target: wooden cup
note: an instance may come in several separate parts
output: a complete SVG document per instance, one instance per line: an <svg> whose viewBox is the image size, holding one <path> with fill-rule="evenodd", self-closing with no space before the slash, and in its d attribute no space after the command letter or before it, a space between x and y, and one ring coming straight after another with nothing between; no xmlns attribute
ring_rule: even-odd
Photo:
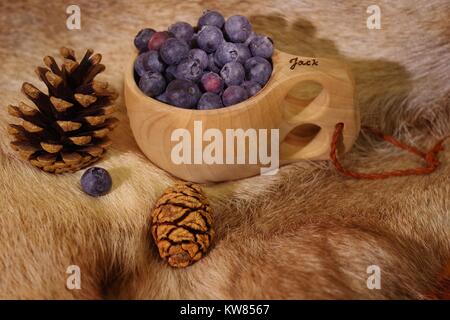
<svg viewBox="0 0 450 320"><path fill-rule="evenodd" d="M136 84L134 77L134 62L137 54L133 54L125 71L124 84L125 101L132 131L138 145L145 155L155 164L178 178L199 183L235 180L260 174L261 168L270 166L259 161L255 164L237 164L238 151L235 147L233 157L236 161L228 164L207 163L193 159L191 164L186 163L178 164L174 163L172 155L173 149L179 142L170 140L175 129L186 128L191 137L191 155L199 151L211 142L198 143L199 130L194 132L194 121L201 121L203 133L210 128L217 129L226 138L226 129L260 130L265 128L270 141L270 130L279 129L279 153L280 165L300 160L322 160L329 159L331 138L337 123L344 123L343 140L343 151L349 150L359 133L360 122L358 109L354 105L354 84L349 70L345 64L331 59L299 57L275 50L272 58L273 72L268 82L261 91L249 99L235 105L213 110L195 110L179 108L158 101L143 94ZM295 87L305 81L312 81L321 85L322 89L314 99L306 101L295 98ZM248 161L250 150L248 140L243 151ZM226 158L226 150L224 146L222 158ZM269 152L272 144L268 141Z"/></svg>

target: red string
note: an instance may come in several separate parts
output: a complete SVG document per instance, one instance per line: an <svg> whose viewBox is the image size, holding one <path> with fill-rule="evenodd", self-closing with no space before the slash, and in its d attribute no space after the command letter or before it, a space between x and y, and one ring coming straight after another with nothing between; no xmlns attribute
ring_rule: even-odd
<svg viewBox="0 0 450 320"><path fill-rule="evenodd" d="M331 143L330 156L331 160L337 171L346 176L358 179L385 179L390 177L394 177L412 175L420 175L432 173L440 165L440 161L438 159L438 153L444 149L442 144L447 137L438 141L432 149L425 153L410 145L403 143L391 136L384 134L378 130L370 127L364 126L362 129L390 143L399 148L409 152L418 156L425 160L426 165L422 167L407 169L373 173L365 173L357 172L344 168L337 157L337 147L339 139L342 135L344 124L342 123L338 123L335 128Z"/></svg>

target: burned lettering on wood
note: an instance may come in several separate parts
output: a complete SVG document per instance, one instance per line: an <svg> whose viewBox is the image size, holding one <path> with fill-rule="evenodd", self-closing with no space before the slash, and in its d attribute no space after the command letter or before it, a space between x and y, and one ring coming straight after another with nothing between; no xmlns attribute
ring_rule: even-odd
<svg viewBox="0 0 450 320"><path fill-rule="evenodd" d="M302 66L318 66L318 60L314 59L316 58L304 60L299 60L298 57L297 57L290 59L289 63L291 63L291 65L290 69L293 70L294 70L297 65Z"/></svg>

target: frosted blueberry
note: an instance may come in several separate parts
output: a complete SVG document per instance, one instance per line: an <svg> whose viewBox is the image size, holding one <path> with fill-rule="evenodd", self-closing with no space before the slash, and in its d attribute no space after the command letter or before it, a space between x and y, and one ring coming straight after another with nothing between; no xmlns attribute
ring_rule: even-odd
<svg viewBox="0 0 450 320"><path fill-rule="evenodd" d="M169 65L166 69L164 73L165 79L166 77L167 82L169 82L175 79L176 77L176 70L177 66L175 65Z"/></svg>
<svg viewBox="0 0 450 320"><path fill-rule="evenodd" d="M202 75L201 80L201 84L204 91L216 93L220 93L223 89L224 85L224 81L223 80L217 73L211 72L207 72Z"/></svg>
<svg viewBox="0 0 450 320"><path fill-rule="evenodd" d="M150 50L139 55L136 60L134 66L136 73L140 76L149 71L154 72L161 72L164 70L165 66L164 62L161 60L158 51Z"/></svg>
<svg viewBox="0 0 450 320"><path fill-rule="evenodd" d="M202 69L206 69L208 66L208 56L206 52L200 49L196 48L189 50L189 52L188 57L197 60L202 68Z"/></svg>
<svg viewBox="0 0 450 320"><path fill-rule="evenodd" d="M233 105L248 99L248 92L243 88L239 86L231 86L226 89L225 90L222 95L222 100L224 105L227 106Z"/></svg>
<svg viewBox="0 0 450 320"><path fill-rule="evenodd" d="M177 23L171 25L168 30L177 38L187 43L191 40L194 33L194 29L189 23L185 22L175 22Z"/></svg>
<svg viewBox="0 0 450 320"><path fill-rule="evenodd" d="M218 73L220 72L220 68L216 65L215 61L214 54L212 54L212 53L208 55L208 67L209 71L216 72L214 73Z"/></svg>
<svg viewBox="0 0 450 320"><path fill-rule="evenodd" d="M261 90L261 85L258 83L254 81L244 81L241 85L242 87L246 89L249 94L249 96L253 96L258 92Z"/></svg>
<svg viewBox="0 0 450 320"><path fill-rule="evenodd" d="M210 92L205 92L201 97L198 103L197 109L202 110L209 110L214 109L221 108L224 106L222 102L221 98L218 94Z"/></svg>
<svg viewBox="0 0 450 320"><path fill-rule="evenodd" d="M98 167L92 167L84 172L81 178L81 186L83 191L89 195L94 197L98 197L107 194L110 190L112 186L112 180L110 174L105 169Z"/></svg>
<svg viewBox="0 0 450 320"><path fill-rule="evenodd" d="M252 57L246 61L244 65L246 73L246 79L250 81L254 81L258 83L262 86L266 84L270 77L272 72L272 67L269 61L261 57Z"/></svg>
<svg viewBox="0 0 450 320"><path fill-rule="evenodd" d="M236 85L240 85L245 79L245 71L243 67L240 63L236 62L232 61L234 62L229 62L223 66L220 72L220 76L223 78L225 83L229 86Z"/></svg>
<svg viewBox="0 0 450 320"><path fill-rule="evenodd" d="M203 71L203 70L200 64L196 59L188 58L183 60L182 60L176 69L176 78L195 82L199 80L202 75Z"/></svg>
<svg viewBox="0 0 450 320"><path fill-rule="evenodd" d="M250 50L252 55L254 56L258 56L267 59L271 57L273 53L273 43L271 39L269 37L265 36L255 36L251 41L249 45Z"/></svg>
<svg viewBox="0 0 450 320"><path fill-rule="evenodd" d="M159 52L161 57L164 62L170 65L174 64L178 64L181 60L187 57L189 50L189 46L183 41L176 38L168 38L162 45Z"/></svg>
<svg viewBox="0 0 450 320"><path fill-rule="evenodd" d="M225 22L225 20L223 16L218 12L213 10L208 10L203 13L203 15L199 18L198 23L198 27L200 28L206 25L215 26L220 29L221 29Z"/></svg>
<svg viewBox="0 0 450 320"><path fill-rule="evenodd" d="M246 17L239 15L235 15L227 19L224 26L225 32L229 40L233 42L245 42L250 35L252 31L252 27L249 21Z"/></svg>
<svg viewBox="0 0 450 320"><path fill-rule="evenodd" d="M169 83L167 87L166 94L167 101L171 104L183 108L190 109L195 107L200 97L201 93L197 85L193 82L185 80L176 79Z"/></svg>
<svg viewBox="0 0 450 320"><path fill-rule="evenodd" d="M155 32L155 30L150 28L145 28L140 30L136 36L135 35L134 43L136 47L140 52L144 52L148 50L148 44L149 40L151 37Z"/></svg>
<svg viewBox="0 0 450 320"><path fill-rule="evenodd" d="M173 37L175 36L171 33L166 31L161 31L163 32L155 32L150 38L148 42L148 47L150 50L154 50L158 51L164 42L168 39Z"/></svg>
<svg viewBox="0 0 450 320"><path fill-rule="evenodd" d="M159 73L151 72L149 71L142 76L139 81L139 87L143 93L144 93L148 96L153 97L158 95L164 92L166 86L166 82L163 76Z"/></svg>
<svg viewBox="0 0 450 320"><path fill-rule="evenodd" d="M218 47L224 40L222 32L220 29L214 26L208 26L208 25L203 27L199 32L197 38L197 43L198 47L208 53L215 52Z"/></svg>

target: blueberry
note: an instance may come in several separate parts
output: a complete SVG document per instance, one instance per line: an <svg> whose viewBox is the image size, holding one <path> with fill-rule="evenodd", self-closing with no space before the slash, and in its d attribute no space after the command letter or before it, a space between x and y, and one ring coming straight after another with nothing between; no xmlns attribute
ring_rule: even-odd
<svg viewBox="0 0 450 320"><path fill-rule="evenodd" d="M221 108L224 106L222 102L221 98L218 94L210 92L207 92L203 94L198 102L197 109L202 110L209 110L214 109Z"/></svg>
<svg viewBox="0 0 450 320"><path fill-rule="evenodd" d="M208 66L208 56L206 52L200 49L196 48L189 50L189 52L188 57L196 60L199 62L203 70L207 68Z"/></svg>
<svg viewBox="0 0 450 320"><path fill-rule="evenodd" d="M220 67L224 65L229 62L236 61L238 57L238 49L235 43L227 42L224 41L217 49L217 50L214 54L215 63Z"/></svg>
<svg viewBox="0 0 450 320"><path fill-rule="evenodd" d="M136 59L134 65L134 69L136 73L140 76L141 76L146 72L144 64L144 60L146 60L146 56L145 58L144 54L140 54Z"/></svg>
<svg viewBox="0 0 450 320"><path fill-rule="evenodd" d="M215 26L220 29L222 28L225 22L225 20L223 16L218 12L213 10L206 10L200 18L199 17L198 23L198 27L200 28L206 25Z"/></svg>
<svg viewBox="0 0 450 320"><path fill-rule="evenodd" d="M251 57L250 51L245 44L239 43L223 42L219 47L215 53L215 61L217 65L222 66L229 62L236 61L242 64Z"/></svg>
<svg viewBox="0 0 450 320"><path fill-rule="evenodd" d="M248 46L250 43L257 35L254 31L252 31L249 36L244 43L244 44Z"/></svg>
<svg viewBox="0 0 450 320"><path fill-rule="evenodd" d="M107 194L110 190L112 186L112 180L110 174L105 169L98 167L92 167L84 172L81 178L81 186L83 191L88 194L94 197L101 196Z"/></svg>
<svg viewBox="0 0 450 320"><path fill-rule="evenodd" d="M260 91L262 87L261 86L259 83L252 81L244 81L241 85L241 87L245 88L250 96L254 96L256 93Z"/></svg>
<svg viewBox="0 0 450 320"><path fill-rule="evenodd" d="M251 41L249 45L250 50L252 55L254 56L258 56L266 59L271 57L273 53L273 43L271 39L269 37L265 36L255 36Z"/></svg>
<svg viewBox="0 0 450 320"><path fill-rule="evenodd" d="M168 103L183 108L190 109L195 107L200 97L201 93L197 85L191 81L176 79L169 83L168 87L167 85L166 95Z"/></svg>
<svg viewBox="0 0 450 320"><path fill-rule="evenodd" d="M266 84L270 77L272 72L272 67L269 61L261 57L252 57L246 61L244 65L246 73L246 80L254 81L258 83L262 86Z"/></svg>
<svg viewBox="0 0 450 320"><path fill-rule="evenodd" d="M165 31L161 31L163 32L155 32L150 38L148 42L148 47L150 50L154 50L158 51L164 42L169 38L170 38L174 37L172 33Z"/></svg>
<svg viewBox="0 0 450 320"><path fill-rule="evenodd" d="M236 43L237 51L237 57L236 61L242 64L244 64L246 60L247 60L252 56L248 46L242 43Z"/></svg>
<svg viewBox="0 0 450 320"><path fill-rule="evenodd" d="M197 82L203 74L203 70L200 64L197 60L191 58L187 58L187 59L182 60L176 69L176 78L178 79L182 79Z"/></svg>
<svg viewBox="0 0 450 320"><path fill-rule="evenodd" d="M198 48L198 44L197 41L198 37L198 33L194 33L194 34L191 39L189 43L188 43L191 49L192 48Z"/></svg>
<svg viewBox="0 0 450 320"><path fill-rule="evenodd" d="M140 76L149 71L154 72L161 72L164 70L165 66L163 61L161 60L159 55L157 51L152 50L139 54L136 60L134 66L136 73Z"/></svg>
<svg viewBox="0 0 450 320"><path fill-rule="evenodd" d="M134 42L134 44L136 47L140 52L144 52L148 50L148 42L151 37L155 32L156 31L150 28L143 28L145 29L141 29L135 37Z"/></svg>
<svg viewBox="0 0 450 320"><path fill-rule="evenodd" d="M169 65L166 69L164 73L164 75L167 81L169 82L175 79L176 77L176 70L177 66L175 65Z"/></svg>
<svg viewBox="0 0 450 320"><path fill-rule="evenodd" d="M216 65L215 61L214 54L209 54L208 57L208 67L209 71L216 72L214 73L218 73L220 72L220 68Z"/></svg>
<svg viewBox="0 0 450 320"><path fill-rule="evenodd" d="M191 40L194 33L194 29L189 23L185 22L175 22L177 23L171 25L168 30L177 38L187 43Z"/></svg>
<svg viewBox="0 0 450 320"><path fill-rule="evenodd" d="M197 43L199 48L207 52L208 53L215 52L218 47L224 40L223 35L220 29L214 26L208 26L209 25L202 27L202 28L199 32L197 38Z"/></svg>
<svg viewBox="0 0 450 320"><path fill-rule="evenodd" d="M231 105L236 104L245 100L248 99L248 92L243 88L239 86L231 86L226 89L225 90L222 95L223 104L226 106L230 106Z"/></svg>
<svg viewBox="0 0 450 320"><path fill-rule="evenodd" d="M208 92L219 93L223 90L224 85L224 81L223 80L217 73L211 72L207 72L206 74L205 72L201 78L201 83L204 90Z"/></svg>
<svg viewBox="0 0 450 320"><path fill-rule="evenodd" d="M163 76L159 73L151 72L149 71L142 76L139 81L139 88L148 96L153 97L158 95L164 92L166 86L166 82Z"/></svg>
<svg viewBox="0 0 450 320"><path fill-rule="evenodd" d="M245 71L243 67L240 63L236 62L229 62L223 66L220 72L221 77L225 80L224 81L228 86L237 85L241 84L245 79Z"/></svg>
<svg viewBox="0 0 450 320"><path fill-rule="evenodd" d="M161 102L165 103L169 103L167 97L166 92L163 93L155 97L155 99L156 99Z"/></svg>
<svg viewBox="0 0 450 320"><path fill-rule="evenodd" d="M161 57L163 61L170 65L174 64L178 64L181 60L187 57L189 50L188 45L183 41L176 38L168 38L162 45L159 52Z"/></svg>
<svg viewBox="0 0 450 320"><path fill-rule="evenodd" d="M229 40L233 42L245 42L250 35L252 31L252 27L249 21L246 17L239 15L235 15L227 19L224 26L225 32Z"/></svg>

